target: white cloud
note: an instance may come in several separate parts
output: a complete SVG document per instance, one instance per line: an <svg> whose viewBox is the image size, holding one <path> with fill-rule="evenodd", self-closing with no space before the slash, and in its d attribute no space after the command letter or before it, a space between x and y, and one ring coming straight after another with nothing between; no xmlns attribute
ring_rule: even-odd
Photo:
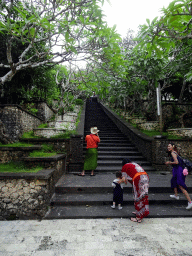
<svg viewBox="0 0 192 256"><path fill-rule="evenodd" d="M161 9L164 7L168 7L169 3L173 1L171 0L110 0L111 5L105 1L105 3L103 7L102 8L106 16L105 20L107 21L109 27L113 27L113 25L117 25L116 29L118 33L122 35L123 36L125 36L127 31L129 28L135 31L136 32L139 25L142 25L146 23L146 19L150 19L150 21L154 19L157 16L161 16L162 14Z"/></svg>

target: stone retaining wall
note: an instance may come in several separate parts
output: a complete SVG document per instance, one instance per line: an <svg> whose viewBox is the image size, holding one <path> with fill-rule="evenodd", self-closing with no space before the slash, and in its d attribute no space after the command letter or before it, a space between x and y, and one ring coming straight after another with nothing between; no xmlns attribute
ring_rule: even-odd
<svg viewBox="0 0 192 256"><path fill-rule="evenodd" d="M0 216L2 219L11 217L11 214L15 218L39 218L43 217L47 210L48 202L50 198L49 187L49 180L39 180L33 179L31 180L19 178L20 179L11 179L4 177L0 182Z"/></svg>
<svg viewBox="0 0 192 256"><path fill-rule="evenodd" d="M41 146L22 147L1 147L0 145L0 163L5 163L11 161L17 161L23 157L27 157L31 151L36 150L42 149L41 148Z"/></svg>
<svg viewBox="0 0 192 256"><path fill-rule="evenodd" d="M43 120L43 122L46 122L48 120L55 114L54 110L50 108L47 104L48 103L43 102L39 102L38 104L37 102L37 110L38 108L37 116Z"/></svg>
<svg viewBox="0 0 192 256"><path fill-rule="evenodd" d="M155 131L153 130L158 131L159 131L159 122L157 121L150 121L148 122L138 123L138 128L141 129L151 131Z"/></svg>
<svg viewBox="0 0 192 256"><path fill-rule="evenodd" d="M23 133L33 129L41 124L43 120L21 108L19 105L0 105L0 119L3 123L5 127L6 133L10 138L10 139L14 141L18 141L20 137L21 137Z"/></svg>
<svg viewBox="0 0 192 256"><path fill-rule="evenodd" d="M50 138L53 136L60 135L58 134L63 134L66 130L67 129L49 128L37 128L32 131L34 131L34 135L37 136L41 137Z"/></svg>
<svg viewBox="0 0 192 256"><path fill-rule="evenodd" d="M39 159L39 160L43 166L47 167L47 169L44 169L36 173L0 173L0 219L8 219L12 214L16 218L22 219L37 218L42 218L48 210L49 204L50 199L54 191L54 187L56 183L62 175L66 173L66 155L60 155L48 160ZM34 165L36 160L35 158L28 162Z"/></svg>
<svg viewBox="0 0 192 256"><path fill-rule="evenodd" d="M192 138L192 128L179 128L175 129L169 129L167 130L168 134L181 137L187 137Z"/></svg>

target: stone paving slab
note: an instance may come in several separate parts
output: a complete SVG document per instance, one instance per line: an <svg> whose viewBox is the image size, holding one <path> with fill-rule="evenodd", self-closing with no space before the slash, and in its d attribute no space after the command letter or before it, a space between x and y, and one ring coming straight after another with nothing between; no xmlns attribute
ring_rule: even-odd
<svg viewBox="0 0 192 256"><path fill-rule="evenodd" d="M0 256L192 256L192 225L191 218L167 219L155 218L157 219L149 218L144 219L142 223L134 223L127 219L124 218L120 219L91 219L87 220L83 219L73 220L44 220L40 222L35 220L27 221L4 221L0 222L1 227L0 238Z"/></svg>

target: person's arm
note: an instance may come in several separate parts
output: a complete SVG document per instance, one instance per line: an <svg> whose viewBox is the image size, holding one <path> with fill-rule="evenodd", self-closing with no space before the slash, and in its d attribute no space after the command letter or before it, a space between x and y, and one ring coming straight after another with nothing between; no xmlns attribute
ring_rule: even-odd
<svg viewBox="0 0 192 256"><path fill-rule="evenodd" d="M119 184L123 183L127 184L127 179L124 177L118 181Z"/></svg>
<svg viewBox="0 0 192 256"><path fill-rule="evenodd" d="M100 138L98 134L99 133L94 134L98 137L98 142L100 142Z"/></svg>
<svg viewBox="0 0 192 256"><path fill-rule="evenodd" d="M171 154L173 158L173 161L168 161L164 164L168 165L177 164L179 163L177 158L177 154L174 152L171 153Z"/></svg>
<svg viewBox="0 0 192 256"><path fill-rule="evenodd" d="M128 178L127 181L132 184L133 184L133 182L132 178Z"/></svg>

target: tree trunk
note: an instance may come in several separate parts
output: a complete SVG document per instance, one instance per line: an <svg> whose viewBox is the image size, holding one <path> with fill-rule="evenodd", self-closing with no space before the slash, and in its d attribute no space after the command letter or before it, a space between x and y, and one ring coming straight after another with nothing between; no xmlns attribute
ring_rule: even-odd
<svg viewBox="0 0 192 256"><path fill-rule="evenodd" d="M178 101L178 103L182 103L183 95L185 90L186 82L184 79L183 83L180 94Z"/></svg>

